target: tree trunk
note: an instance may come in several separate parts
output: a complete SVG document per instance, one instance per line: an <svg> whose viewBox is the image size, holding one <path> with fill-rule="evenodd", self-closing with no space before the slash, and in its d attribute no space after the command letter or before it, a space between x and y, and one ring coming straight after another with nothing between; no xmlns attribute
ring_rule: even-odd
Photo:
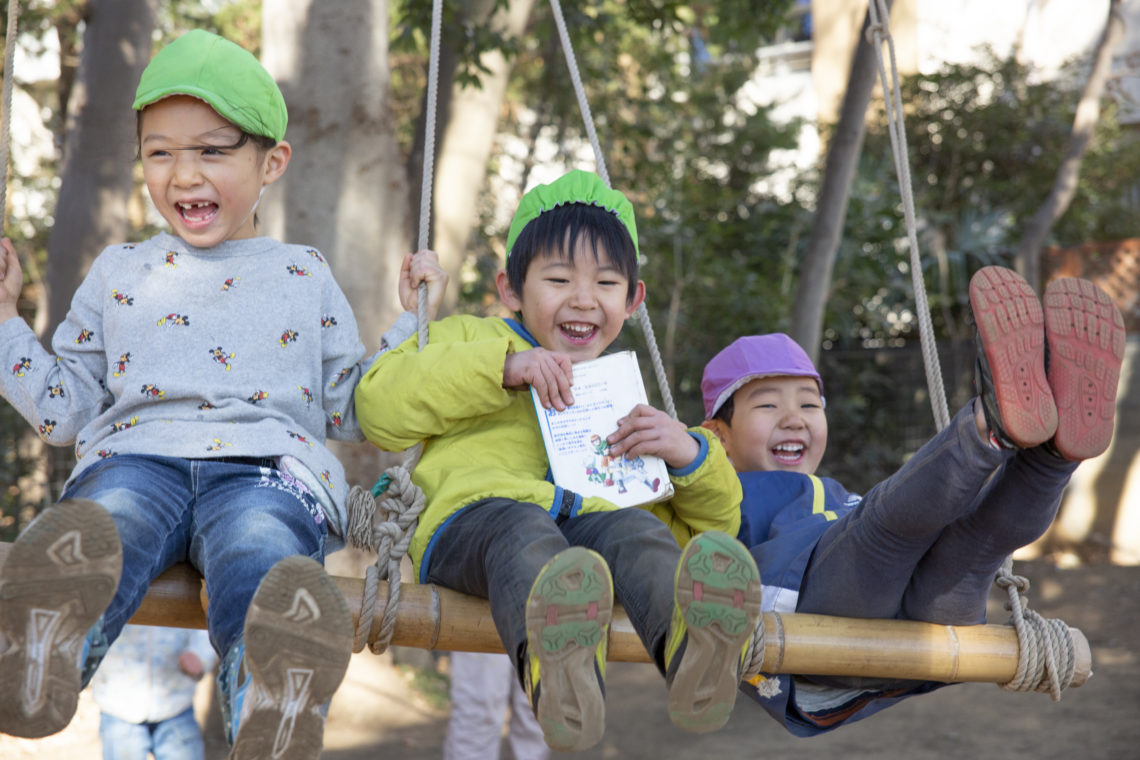
<svg viewBox="0 0 1140 760"><path fill-rule="evenodd" d="M828 148L813 226L799 271L792 313L791 335L815 361L818 357L824 312L848 203L849 195L864 137L866 112L876 80L877 60L873 45L865 38L871 17L867 14L855 50L838 122ZM887 0L888 10L893 0Z"/></svg>
<svg viewBox="0 0 1140 760"><path fill-rule="evenodd" d="M46 343L67 314L72 297L96 256L105 246L128 239L127 207L133 185L133 159L136 153L135 116L131 106L139 78L150 58L156 14L151 0L93 0L86 6L85 27L78 73L73 81L64 67L62 89L70 88L64 120L63 158L60 165L61 184L55 212L55 222L48 238L48 264L44 280L47 316L37 316L36 327ZM43 487L45 503L57 497L64 479L75 463L71 448L49 449L43 469L36 472L25 486L30 494Z"/></svg>
<svg viewBox="0 0 1140 760"><path fill-rule="evenodd" d="M413 244L407 235L408 199L405 170L395 138L389 95L388 3L371 0L320 2L313 0L263 0L263 62L282 88L289 110L287 137L293 148L292 162L282 180L267 192L262 205L267 234L292 243L313 245L326 256L354 311L365 346L371 352L401 310L397 288L400 261ZM374 447L364 445L336 447L352 481L371 486L382 466Z"/></svg>
<svg viewBox="0 0 1140 760"><path fill-rule="evenodd" d="M449 288L444 308L453 307L456 301L460 273L469 237L478 217L478 199L485 190L487 166L494 143L512 63L498 52L484 54L482 62L490 71L481 75L481 87L456 87L451 94L449 117L437 135L442 134L433 193L433 245L454 286ZM535 0L511 0L508 9L481 23L497 25L510 36L522 35ZM475 8L485 19L488 8Z"/></svg>
<svg viewBox="0 0 1140 760"><path fill-rule="evenodd" d="M128 233L127 206L133 183L132 169L136 146L135 116L131 106L139 78L150 58L155 15L151 0L94 0L89 4L78 76L70 93L61 175L61 184L53 227L48 240L48 265L45 282L50 313L42 336L49 337L67 313L72 296L96 255L108 244L125 240Z"/></svg>
<svg viewBox="0 0 1140 760"><path fill-rule="evenodd" d="M1076 191L1083 157L1091 140L1099 118L1100 103L1110 71L1113 54L1124 36L1125 25L1121 12L1121 0L1111 0L1105 28L1094 55L1093 66L1077 106L1074 122L1065 153L1049 194L1028 224L1020 240L1016 255L1017 269L1035 289L1040 285L1040 252L1052 227L1068 208Z"/></svg>

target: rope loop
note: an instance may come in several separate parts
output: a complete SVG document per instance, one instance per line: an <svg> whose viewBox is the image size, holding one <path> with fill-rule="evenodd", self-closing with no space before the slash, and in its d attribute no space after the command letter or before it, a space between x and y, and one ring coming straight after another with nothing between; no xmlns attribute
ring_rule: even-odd
<svg viewBox="0 0 1140 760"><path fill-rule="evenodd" d="M995 584L1006 590L1009 597L1006 607L1011 611L1011 621L1017 635L1019 646L1019 658L1015 675L1009 682L997 685L1006 690L1048 692L1054 701L1060 701L1062 691L1072 684L1076 668L1076 645L1072 631L1063 620L1043 618L1038 612L1028 609L1026 599L1021 595L1029 589L1029 579L1012 574L1012 557L1007 557L995 578Z"/></svg>
<svg viewBox="0 0 1140 760"><path fill-rule="evenodd" d="M388 649L394 630L401 589L401 561L406 555L425 504L423 493L412 481L409 470L402 465L396 465L386 470L381 480L388 479L387 487L377 501L371 492L358 486L351 488L348 501L349 527L346 532L350 543L355 547L377 553L376 563L367 569L361 601L361 611L354 634L354 651L361 652L366 644L375 655ZM388 596L377 637L372 640L376 598L380 580L388 580Z"/></svg>

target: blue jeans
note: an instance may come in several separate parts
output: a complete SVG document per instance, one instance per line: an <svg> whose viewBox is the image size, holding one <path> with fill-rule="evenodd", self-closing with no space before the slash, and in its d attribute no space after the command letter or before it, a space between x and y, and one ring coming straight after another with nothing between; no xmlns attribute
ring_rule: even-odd
<svg viewBox="0 0 1140 760"><path fill-rule="evenodd" d="M1064 489L1077 465L1049 454L1043 447L1017 451L999 450L980 440L976 430L972 405L967 404L952 421L895 473L869 490L861 504L831 525L817 543L806 570L796 611L864 618L905 618L957 625L984 623L986 601L995 573L1006 556L1042 535L1055 517Z"/></svg>
<svg viewBox="0 0 1140 760"><path fill-rule="evenodd" d="M146 760L150 752L156 760L204 760L204 741L191 707L181 713L163 721L148 723L130 723L106 713L101 713L99 730L104 760Z"/></svg>
<svg viewBox="0 0 1140 760"><path fill-rule="evenodd" d="M209 603L207 618L211 644L222 657L242 635L246 610L260 580L280 558L300 554L322 561L327 525L317 499L300 483L274 468L244 461L200 460L123 454L112 456L80 473L63 497L93 499L109 511L118 529L123 549L122 575L116 594L96 628L100 628L108 646L137 609L151 581L172 564L187 560L204 576Z"/></svg>
<svg viewBox="0 0 1140 760"><path fill-rule="evenodd" d="M540 505L493 497L467 506L441 527L431 557L426 581L489 600L491 613L506 652L510 655L518 673L525 672L526 601L535 579L549 558L572 545L583 546L599 553L607 561L613 577L615 600L622 605L641 640L664 674L664 646L674 602L673 578L682 552L671 532L657 517L645 510L634 508L580 515L557 522Z"/></svg>

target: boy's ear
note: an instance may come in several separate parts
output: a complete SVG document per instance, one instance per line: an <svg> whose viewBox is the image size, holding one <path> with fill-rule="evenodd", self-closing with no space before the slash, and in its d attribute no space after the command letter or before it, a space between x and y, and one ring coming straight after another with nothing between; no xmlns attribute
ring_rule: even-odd
<svg viewBox="0 0 1140 760"><path fill-rule="evenodd" d="M288 142L281 140L274 147L268 150L265 159L265 171L263 182L266 186L278 180L284 173L290 160L292 151L291 146Z"/></svg>
<svg viewBox="0 0 1140 760"><path fill-rule="evenodd" d="M635 290L634 298L627 304L627 318L631 316L645 299L646 294L646 290L644 281L638 280Z"/></svg>
<svg viewBox="0 0 1140 760"><path fill-rule="evenodd" d="M724 442L724 434L722 430L722 421L718 419L706 419L699 425L703 428L713 432L722 443Z"/></svg>
<svg viewBox="0 0 1140 760"><path fill-rule="evenodd" d="M522 301L518 294L516 294L510 282L507 272L501 269L496 276L496 285L501 302L512 312L517 312L521 311Z"/></svg>

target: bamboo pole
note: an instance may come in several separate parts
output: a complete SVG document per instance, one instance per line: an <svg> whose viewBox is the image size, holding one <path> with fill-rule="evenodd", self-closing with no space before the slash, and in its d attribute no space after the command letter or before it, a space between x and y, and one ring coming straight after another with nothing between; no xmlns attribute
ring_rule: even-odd
<svg viewBox="0 0 1140 760"><path fill-rule="evenodd" d="M844 618L810 614L766 612L764 616L766 632L762 673L775 674L858 676L958 682L1008 683L1016 675L1019 645L1014 629L1007 625L949 626L913 621ZM391 645L450 651L503 652L486 601L434 585L403 584ZM131 623L192 628L205 628L205 594L200 575L186 564L172 566L153 581ZM623 610L616 608L610 629L608 658L612 661L651 662ZM1081 686L1091 675L1091 651L1086 637L1077 629L1072 629L1077 650L1075 672L1071 686ZM333 577L352 610L354 623L360 618L364 588L363 578ZM387 594L387 583L380 582L370 641L376 639ZM0 542L0 563L11 545Z"/></svg>

